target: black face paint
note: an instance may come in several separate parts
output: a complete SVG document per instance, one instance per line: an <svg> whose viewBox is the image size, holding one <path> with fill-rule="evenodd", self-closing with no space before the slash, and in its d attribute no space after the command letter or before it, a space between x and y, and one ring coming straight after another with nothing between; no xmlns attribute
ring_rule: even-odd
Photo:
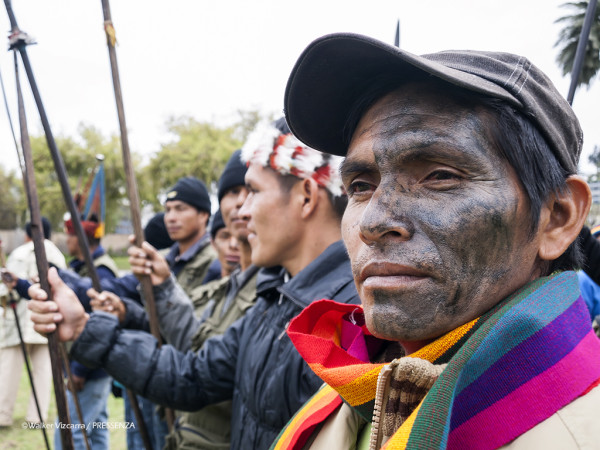
<svg viewBox="0 0 600 450"><path fill-rule="evenodd" d="M351 260L357 288L362 300L369 329L378 336L403 341L423 341L437 337L477 317L532 278L537 264L536 238L529 240L527 206L525 197L512 168L501 158L487 137L488 117L479 111L462 107L453 100L438 92L425 92L416 85L407 85L380 100L364 115L355 132L342 173L350 199L343 221L343 235Z"/></svg>

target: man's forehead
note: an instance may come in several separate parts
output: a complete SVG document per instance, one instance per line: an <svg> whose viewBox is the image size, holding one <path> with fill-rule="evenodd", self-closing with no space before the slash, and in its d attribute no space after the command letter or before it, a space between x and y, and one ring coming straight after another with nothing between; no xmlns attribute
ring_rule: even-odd
<svg viewBox="0 0 600 450"><path fill-rule="evenodd" d="M371 105L366 108L355 129L353 134L363 134L375 129L379 132L393 132L396 123L419 123L425 117L432 114L439 119L443 119L449 127L463 111L473 111L473 104L466 104L459 102L450 89L445 89L443 85L429 82L413 82L397 86L374 100Z"/></svg>
<svg viewBox="0 0 600 450"><path fill-rule="evenodd" d="M487 109L470 101L465 103L443 88L429 83L418 82L400 86L384 94L370 106L366 108L352 134L347 155L348 157L356 142L369 138L402 138L406 145L419 146L426 146L428 141L434 138L437 140L446 138L450 139L457 135L466 132L463 128L471 122L483 123L490 127L493 123L487 114L481 114Z"/></svg>
<svg viewBox="0 0 600 450"><path fill-rule="evenodd" d="M248 169L245 175L246 185L249 181L253 182L264 181L267 179L273 179L276 177L281 177L281 175L275 170L270 167L267 167L260 164L251 162L248 166Z"/></svg>

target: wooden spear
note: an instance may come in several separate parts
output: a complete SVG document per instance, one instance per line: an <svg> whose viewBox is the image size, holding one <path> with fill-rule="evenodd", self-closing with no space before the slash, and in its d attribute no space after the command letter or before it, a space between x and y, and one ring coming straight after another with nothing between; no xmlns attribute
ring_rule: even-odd
<svg viewBox="0 0 600 450"><path fill-rule="evenodd" d="M52 300L52 295L47 276L49 268L45 250L44 238L36 184L34 175L32 154L25 115L24 104L18 75L16 78L19 109L19 118L21 134L21 140L24 163L29 206L31 218L31 231L38 272L41 286L48 295L48 300ZM68 426L70 422L63 379L59 343L56 331L47 335L58 414L61 440L63 449L72 450L73 444L71 432Z"/></svg>
<svg viewBox="0 0 600 450"><path fill-rule="evenodd" d="M130 205L131 216L136 246L141 247L144 240L143 230L141 224L140 203L134 171L131 159L121 86L116 52L115 48L116 42L116 35L111 16L110 6L108 0L101 0L104 18L104 25L107 41L116 104L119 121L123 160L127 183L127 189ZM140 281L148 315L151 332L158 342L159 347L162 343L153 292L152 284L149 276L143 276ZM172 409L166 408L166 415L169 431L173 428L174 417Z"/></svg>
<svg viewBox="0 0 600 450"><path fill-rule="evenodd" d="M27 199L30 199L29 186L26 179L23 157L18 146L10 113L7 102L3 83L0 76L0 81L4 95L5 104L10 127L16 150ZM22 349L24 354L33 393L40 418L42 417L40 410L33 379L30 372L26 350L19 329L19 334L21 339ZM77 410L80 423L84 423L79 401L77 395L73 393L73 399ZM20 90L20 80L18 70L17 56L15 51L14 55L15 77L18 81ZM83 426L81 430L87 450L90 450L89 442L85 428ZM67 362L64 366L67 370L68 378L72 386L73 384L72 377ZM48 450L50 445L47 440L46 431L44 426L41 427ZM18 322L17 314L14 302L11 298L11 305L15 314L15 321ZM3 252L0 245L0 259L4 268ZM19 114L26 118L24 108L19 108ZM63 354L63 364L64 362L64 344L61 344L61 354ZM2 276L6 275L12 278L10 274L2 272ZM15 293L11 289L11 295ZM22 107L22 103L18 106ZM17 322L17 329L19 325Z"/></svg>
<svg viewBox="0 0 600 450"><path fill-rule="evenodd" d="M34 98L40 117L57 176L62 190L64 200L71 215L72 223L77 236L81 252L94 288L98 292L103 291L93 261L86 236L82 225L78 210L71 192L62 157L56 145L44 107L27 53L26 46L30 41L27 35L19 29L11 4L11 0L4 0L8 16L11 24L10 49L15 49L19 51ZM140 433L150 441L137 402L132 404L140 429ZM63 449L73 449L72 437L69 433L70 445L66 446L63 439ZM66 417L62 418L59 411L59 417L63 423L68 424L69 420L68 411ZM43 276L47 279L47 261L44 254L45 268ZM57 350L55 357L58 365L60 355ZM70 429L61 429L61 439L64 431L68 433ZM33 164L30 176L33 177ZM65 396L63 384L62 395ZM37 207L39 216L39 203ZM33 214L32 216L32 229L33 227ZM57 396L57 407L59 401ZM42 275L40 271L40 280Z"/></svg>

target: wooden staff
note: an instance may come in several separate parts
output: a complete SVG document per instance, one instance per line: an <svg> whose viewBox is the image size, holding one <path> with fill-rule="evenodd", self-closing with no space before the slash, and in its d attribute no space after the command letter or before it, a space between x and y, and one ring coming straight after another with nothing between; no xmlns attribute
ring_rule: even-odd
<svg viewBox="0 0 600 450"><path fill-rule="evenodd" d="M132 166L128 136L120 80L118 65L115 47L116 41L116 34L113 24L108 0L102 0L102 6L104 18L104 25L107 41L114 90L121 135L122 153L127 185L127 189L135 238L135 243L138 247L142 246L144 239L139 205L140 203L133 165ZM141 277L140 281L148 315L151 332L158 342L159 347L162 343L154 298L152 284L149 276L145 275ZM174 416L173 411L167 407L166 415L169 431L173 430Z"/></svg>
<svg viewBox="0 0 600 450"><path fill-rule="evenodd" d="M31 231L38 272L41 286L48 295L48 300L52 300L52 295L47 276L49 267L46 255L41 217L33 168L33 161L26 120L24 116L24 105L18 76L16 77L19 109L19 118L21 133L21 141L25 170L25 182L27 187L28 200L31 218ZM64 386L58 337L55 332L47 333L48 344L51 362L54 387L59 420L60 430L61 441L63 449L72 450L73 446L72 436L69 427L70 421Z"/></svg>
<svg viewBox="0 0 600 450"><path fill-rule="evenodd" d="M71 193L64 163L56 145L27 53L26 46L31 42L26 33L22 32L17 24L10 0L4 0L8 16L11 24L10 49L19 51L39 114L53 161L56 173L60 183L65 203L68 208L77 237L81 252L95 290L101 292L101 285L93 261L86 236L80 218L78 209ZM63 439L63 449L73 449L72 437L69 428L61 428L61 439ZM47 277L48 266L44 251L43 260L45 269L43 273L39 268L40 260L38 259L38 267L41 282L45 278L46 288L42 282L42 289L49 288ZM60 391L65 402L65 410L67 415L63 418L59 410L59 418L64 424L69 424L68 408L66 404L64 386L62 382L62 374L57 374L60 378L62 387ZM26 137L31 163L29 177L34 180L33 168L28 133ZM29 205L32 212L36 210L39 218L39 205L36 192L36 206ZM56 364L60 365L60 355L56 347L55 352ZM69 441L66 446L63 436L68 434ZM32 181L28 178L26 185L31 186ZM143 421L141 421L142 433L144 430ZM34 228L34 221L32 213L32 228ZM24 155L25 153L25 144L22 144ZM57 393L57 409L59 403ZM75 394L73 399L78 402ZM51 299L50 291L47 291ZM53 382L57 383L56 377ZM136 411L139 413L139 406ZM51 349L51 358L53 354ZM36 260L38 256L36 252Z"/></svg>
<svg viewBox="0 0 600 450"><path fill-rule="evenodd" d="M63 342L60 346L62 360L69 380L69 385L71 388L72 395L75 402L74 401L75 406L80 422L84 426L80 430L83 436L85 445L87 450L91 450L91 448L86 431L87 425L84 421L83 414L77 396L77 394L73 380L72 373L70 369L70 362L66 348Z"/></svg>
<svg viewBox="0 0 600 450"><path fill-rule="evenodd" d="M14 141L25 190L28 199L30 196L28 183L27 185L26 180L23 158L16 140L12 120L6 99L6 95L4 95L5 103L11 131ZM83 418L78 397L74 394L73 398L77 411L80 423L83 424ZM32 390L40 418L41 418L41 415L36 393L33 383L33 379L30 373L29 377L32 385ZM30 372L26 351L21 335L19 322L17 326L23 347L23 351L28 372ZM20 86L20 81L18 73L18 67L16 53L14 54L15 76ZM85 428L81 428L86 446L87 450L90 450L90 447ZM73 384L72 377L68 365L65 365L70 383ZM18 318L15 308L15 302L11 300L11 305L15 314L15 321L18 322ZM42 429L48 450L49 448L45 428L43 426ZM4 268L4 254L0 249L0 260L2 261L2 265ZM61 349L64 354L64 345L61 345ZM25 113L23 108L23 117L26 117ZM4 86L2 83L2 89L4 94ZM11 295L14 293L11 289ZM6 275L10 277L10 273Z"/></svg>

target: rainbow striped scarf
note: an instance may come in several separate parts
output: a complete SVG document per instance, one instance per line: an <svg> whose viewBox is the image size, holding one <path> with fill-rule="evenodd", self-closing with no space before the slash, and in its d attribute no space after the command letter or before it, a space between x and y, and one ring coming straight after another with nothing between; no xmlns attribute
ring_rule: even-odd
<svg viewBox="0 0 600 450"><path fill-rule="evenodd" d="M588 310L579 294L577 278L571 271L532 282L482 316L441 337L410 356L423 359L435 364L448 363L423 400L382 448L389 449L417 449L447 448L493 449L506 444L544 420L600 382L600 342L591 329ZM310 366L327 384L300 409L280 435L272 449L301 449L318 426L341 405L342 399L369 421L372 417L378 375L386 364L369 363L369 356L378 352L385 342L372 337L362 322L362 311L354 305L344 305L325 300L310 305L290 325L288 333L297 349Z"/></svg>

